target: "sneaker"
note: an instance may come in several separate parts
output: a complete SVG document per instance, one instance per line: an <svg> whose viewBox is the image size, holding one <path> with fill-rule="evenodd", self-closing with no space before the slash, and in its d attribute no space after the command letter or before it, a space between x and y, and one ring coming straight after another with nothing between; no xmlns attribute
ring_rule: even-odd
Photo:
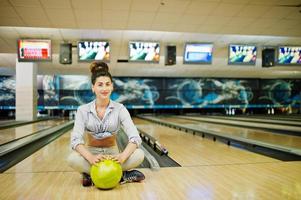
<svg viewBox="0 0 301 200"><path fill-rule="evenodd" d="M137 170L133 170L129 171L125 171L124 170L123 175L121 179L120 184L135 182L139 182L145 179L145 177L143 173Z"/></svg>
<svg viewBox="0 0 301 200"><path fill-rule="evenodd" d="M92 182L90 175L86 173L81 174L83 175L82 184L82 186L87 187L92 186L93 183Z"/></svg>

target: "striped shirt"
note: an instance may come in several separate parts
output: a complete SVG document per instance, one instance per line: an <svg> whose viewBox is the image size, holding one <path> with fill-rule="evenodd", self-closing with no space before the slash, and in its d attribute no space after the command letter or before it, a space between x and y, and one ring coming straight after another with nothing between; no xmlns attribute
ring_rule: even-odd
<svg viewBox="0 0 301 200"><path fill-rule="evenodd" d="M96 102L95 100L91 102L83 105L78 108L75 119L74 127L71 133L71 146L74 150L78 144L84 144L84 133L90 134L97 139L101 139L112 135L118 132L122 128L127 135L130 142L135 143L139 146L142 141L140 137L137 129L135 126L127 109L121 104L111 100L105 112L104 116L102 120L97 116L96 109Z"/></svg>

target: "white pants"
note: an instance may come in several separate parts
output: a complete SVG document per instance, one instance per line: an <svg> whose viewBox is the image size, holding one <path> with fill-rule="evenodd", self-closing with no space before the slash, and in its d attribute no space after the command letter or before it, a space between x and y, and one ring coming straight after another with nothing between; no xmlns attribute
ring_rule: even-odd
<svg viewBox="0 0 301 200"><path fill-rule="evenodd" d="M73 151L69 156L67 160L69 165L75 170L81 173L86 172L84 173L90 174L90 170L91 166L89 162L77 152ZM136 149L125 162L121 165L123 171L128 171L126 170L132 169L138 166L143 162L144 158L144 154L143 150L139 149ZM115 155L119 153L117 146L103 148L95 147L88 146L87 149L93 154L94 154Z"/></svg>

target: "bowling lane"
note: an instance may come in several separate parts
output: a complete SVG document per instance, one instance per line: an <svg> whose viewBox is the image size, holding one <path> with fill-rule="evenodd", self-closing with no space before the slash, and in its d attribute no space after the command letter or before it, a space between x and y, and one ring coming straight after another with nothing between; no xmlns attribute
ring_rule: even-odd
<svg viewBox="0 0 301 200"><path fill-rule="evenodd" d="M22 161L17 164L4 172L5 173L27 173L54 172L58 171L63 172L67 172L74 171L66 164L66 159L71 151L70 146L70 136L71 130L70 130L57 139L53 141Z"/></svg>
<svg viewBox="0 0 301 200"><path fill-rule="evenodd" d="M4 129L0 130L0 145L26 136L31 134L35 132L50 128L51 127L57 126L66 122L66 120L62 119L54 119L56 120L52 120L42 121L17 127Z"/></svg>
<svg viewBox="0 0 301 200"><path fill-rule="evenodd" d="M182 118L192 120L197 120L203 122L216 123L228 125L241 126L245 126L253 128L263 128L272 130L281 131L285 132L285 131L289 132L294 132L301 135L301 126L295 126L279 124L260 123L252 122L244 122L236 120L221 119L209 117L197 116L179 116L179 118Z"/></svg>
<svg viewBox="0 0 301 200"><path fill-rule="evenodd" d="M301 123L297 121L283 120L271 119L255 118L251 118L240 116L242 117L232 116L206 116L206 118L220 119L229 120L243 121L248 122L255 122L260 124L261 123L276 124L280 125L295 126L301 127ZM204 116L194 116L196 117L200 117L202 118Z"/></svg>
<svg viewBox="0 0 301 200"><path fill-rule="evenodd" d="M135 118L134 121L138 128L154 137L163 145L168 149L169 153L168 155L182 166L214 165L238 164L255 163L278 162L278 160L244 150L240 149L217 142L211 140L205 139L199 136L187 133L177 130L163 126L155 124L145 120ZM183 124L184 120L180 119L170 119L170 121L177 122L181 121Z"/></svg>
<svg viewBox="0 0 301 200"><path fill-rule="evenodd" d="M181 119L181 124L192 128L199 129L204 129L218 132L223 134L226 136L232 136L241 137L247 139L259 141L271 144L282 146L287 148L301 150L301 137L288 135L279 134L267 131L256 130L254 129L244 128L227 125L216 124L203 122L197 122L191 123L191 120L187 119L185 123L185 119ZM167 122L178 123L178 118L176 117L158 117L158 119L162 120Z"/></svg>

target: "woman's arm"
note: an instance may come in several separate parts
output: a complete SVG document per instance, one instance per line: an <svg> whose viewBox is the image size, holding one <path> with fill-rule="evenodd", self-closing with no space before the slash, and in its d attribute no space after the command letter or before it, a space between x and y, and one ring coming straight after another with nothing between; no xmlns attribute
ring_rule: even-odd
<svg viewBox="0 0 301 200"><path fill-rule="evenodd" d="M129 142L124 151L116 156L113 157L114 160L116 160L121 163L125 162L136 149L140 146L142 141L139 135L139 133L136 127L133 122L129 113L125 107L123 106L120 111L119 114L119 118L122 128L128 137Z"/></svg>
<svg viewBox="0 0 301 200"><path fill-rule="evenodd" d="M127 160L130 156L137 148L137 144L131 142L130 141L126 147L123 152L117 155L112 157L112 159L117 161L122 164L123 163Z"/></svg>

